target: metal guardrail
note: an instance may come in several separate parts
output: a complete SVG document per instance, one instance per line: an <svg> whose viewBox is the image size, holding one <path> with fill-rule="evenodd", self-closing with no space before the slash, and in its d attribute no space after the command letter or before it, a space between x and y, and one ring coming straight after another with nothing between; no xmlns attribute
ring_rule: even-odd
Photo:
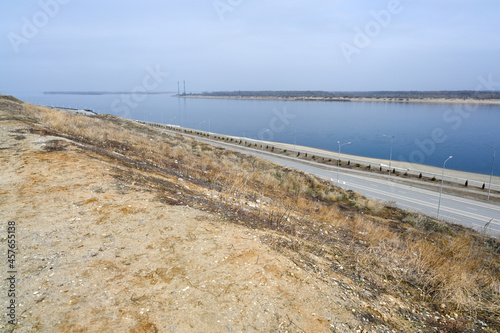
<svg viewBox="0 0 500 333"><path fill-rule="evenodd" d="M203 133L212 136L219 136L228 138L232 138L236 140L244 140L249 143L256 144L271 144L277 148L290 150L290 144L283 144L275 142L271 142L255 139L221 134L188 128L181 127L177 125L165 124L143 121L136 121L139 123L171 130L190 131L194 133ZM486 190L489 186L489 182L484 182L475 180L450 176L445 173L444 180L449 182L453 182L458 184L465 185L466 180L468 183L468 187L475 187L481 189L484 183ZM422 177L441 179L441 173L435 173L414 169L397 167L394 166L390 167L401 173L407 172L409 175L418 176L422 173ZM351 163L374 167L378 168L382 167L387 169L388 173L388 165L378 162L368 161L361 156L352 158L352 154L348 159ZM316 157L335 160L337 159L336 152L333 151L331 155L319 154L315 155ZM491 183L491 191L500 191L500 184ZM303 153L299 149L295 149L295 153L299 152Z"/></svg>

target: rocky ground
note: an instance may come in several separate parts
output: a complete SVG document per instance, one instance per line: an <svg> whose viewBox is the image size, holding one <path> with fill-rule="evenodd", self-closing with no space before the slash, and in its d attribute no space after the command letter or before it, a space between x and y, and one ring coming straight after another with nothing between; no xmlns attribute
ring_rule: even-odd
<svg viewBox="0 0 500 333"><path fill-rule="evenodd" d="M134 169L118 160L100 154L84 144L45 133L32 124L18 120L0 108L0 242L2 258L7 256L8 221L16 222L16 325L10 325L4 310L0 318L0 330L10 332L356 332L439 331L439 324L432 328L431 322L460 320L437 309L422 309L416 317L415 308L406 303L404 297L397 298L382 292L374 294L341 272L325 278L321 271L304 269L284 251L276 251L269 240L288 242L287 237L278 231L253 229L234 223L228 215L213 212L188 199L183 193L192 192L207 196L206 189L178 177L163 175L161 180L168 183L176 197L166 197L144 182L126 181L123 175L133 173L135 179L158 179L159 175L147 170ZM12 298L7 296L6 284L0 288L0 305L5 309ZM0 281L9 277L7 264L0 269ZM478 321L477 330L488 329Z"/></svg>

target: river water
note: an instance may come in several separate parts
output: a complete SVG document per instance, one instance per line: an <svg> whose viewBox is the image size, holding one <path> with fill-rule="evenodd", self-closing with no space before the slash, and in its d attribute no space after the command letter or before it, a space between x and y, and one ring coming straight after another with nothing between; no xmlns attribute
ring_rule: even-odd
<svg viewBox="0 0 500 333"><path fill-rule="evenodd" d="M390 159L391 139L393 135L392 159L441 167L450 154L454 156L445 166L450 169L487 174L491 173L494 150L492 146L500 147L500 105L407 104L403 103L333 102L250 100L179 98L167 94L138 96L126 95L62 95L35 93L13 93L14 96L24 101L36 104L90 109L98 113L108 113L136 120L142 120L177 125L190 128L230 135L308 146L332 151L332 155L338 151L338 141L342 143L341 152L368 157ZM500 153L497 158L494 174L500 177Z"/></svg>

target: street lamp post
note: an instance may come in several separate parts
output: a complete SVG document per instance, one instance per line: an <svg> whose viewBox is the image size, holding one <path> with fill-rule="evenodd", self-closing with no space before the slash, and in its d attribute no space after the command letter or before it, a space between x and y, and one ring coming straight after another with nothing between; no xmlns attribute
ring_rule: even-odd
<svg viewBox="0 0 500 333"><path fill-rule="evenodd" d="M262 133L261 147L261 151L263 154L263 149L264 139L263 141L264 137L264 134L269 131L271 130L267 129Z"/></svg>
<svg viewBox="0 0 500 333"><path fill-rule="evenodd" d="M296 130L294 130L294 157L296 154Z"/></svg>
<svg viewBox="0 0 500 333"><path fill-rule="evenodd" d="M444 172L446 163L449 159L453 158L453 156L449 156L449 158L444 161L443 166L442 175L441 180L442 178L440 193L438 205L437 216L438 220L439 218L440 208L441 202L442 192L444 180Z"/></svg>
<svg viewBox="0 0 500 333"><path fill-rule="evenodd" d="M340 150L342 146L351 144L351 142L346 143L342 144L341 144L339 140L337 143L338 143L338 160L337 177L337 185L339 182L339 177L340 161Z"/></svg>
<svg viewBox="0 0 500 333"><path fill-rule="evenodd" d="M390 137L391 139L390 155L389 172L389 179L390 181L391 174L392 158L393 144L393 140L395 136L391 136L387 135L384 134L385 137Z"/></svg>
<svg viewBox="0 0 500 333"><path fill-rule="evenodd" d="M488 193L488 201L490 200L490 196L492 180L493 173L494 169L494 165L496 152L496 147L494 146L492 146L493 150L494 150L493 155L492 165L491 170L489 186Z"/></svg>

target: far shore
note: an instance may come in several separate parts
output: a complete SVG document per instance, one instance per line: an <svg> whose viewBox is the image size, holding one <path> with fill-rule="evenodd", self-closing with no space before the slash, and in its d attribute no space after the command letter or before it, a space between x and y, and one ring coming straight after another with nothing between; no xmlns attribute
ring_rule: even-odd
<svg viewBox="0 0 500 333"><path fill-rule="evenodd" d="M220 99L260 100L294 101L307 101L330 102L365 102L370 103L374 102L383 103L403 103L438 104L466 104L471 105L475 104L488 105L500 105L500 99L470 99L448 98L423 98L419 99L415 98L380 98L358 97L340 98L332 97L285 97L263 96L214 96L198 94L193 94L189 95L173 95L182 98Z"/></svg>

